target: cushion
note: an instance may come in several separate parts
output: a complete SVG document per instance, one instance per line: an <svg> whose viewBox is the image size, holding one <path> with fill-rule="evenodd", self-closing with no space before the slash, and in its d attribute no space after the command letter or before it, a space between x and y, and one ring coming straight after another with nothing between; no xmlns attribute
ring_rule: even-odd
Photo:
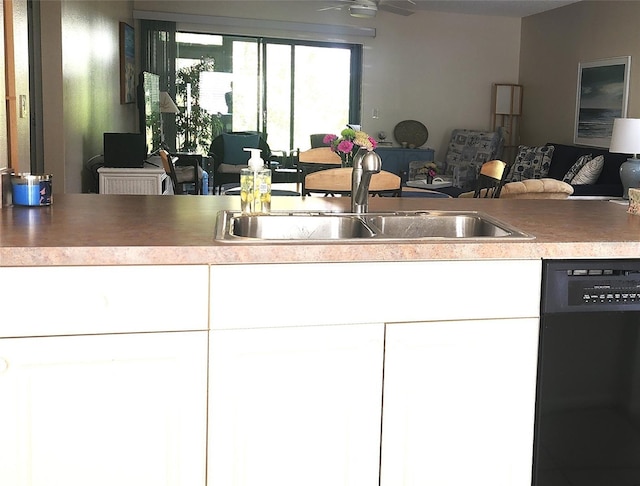
<svg viewBox="0 0 640 486"><path fill-rule="evenodd" d="M518 148L518 152L509 175L506 181L515 182L530 179L541 179L547 176L554 150L554 146L548 145L537 147L532 147L521 145Z"/></svg>
<svg viewBox="0 0 640 486"><path fill-rule="evenodd" d="M531 179L521 181L505 183L501 191L500 199L564 199L573 194L573 187L569 184L555 179L547 178ZM466 192L458 197L473 197L474 192ZM485 195L481 192L481 196Z"/></svg>
<svg viewBox="0 0 640 486"><path fill-rule="evenodd" d="M195 177L194 173L195 167L193 166L177 166L174 168L176 176L177 183L193 182L195 181ZM203 173L203 169L198 166L198 180L202 180Z"/></svg>
<svg viewBox="0 0 640 486"><path fill-rule="evenodd" d="M248 167L248 162L243 165L231 164L227 164L223 163L218 167L218 172L221 173L240 174L242 169Z"/></svg>
<svg viewBox="0 0 640 486"><path fill-rule="evenodd" d="M604 164L604 157L601 155L591 160L585 164L571 181L571 185L575 185L594 184L598 179L603 168Z"/></svg>
<svg viewBox="0 0 640 486"><path fill-rule="evenodd" d="M222 133L224 150L223 163L233 165L247 165L251 153L244 151L244 148L259 148L259 142L260 136L257 134L238 134Z"/></svg>
<svg viewBox="0 0 640 486"><path fill-rule="evenodd" d="M576 175L584 166L588 162L592 159L592 154L587 154L579 157L569 170L567 172L562 179L563 182L570 183Z"/></svg>
<svg viewBox="0 0 640 486"><path fill-rule="evenodd" d="M502 199L564 199L573 194L573 190L572 186L564 182L549 178L542 178L540 179L531 179L515 182L508 183L503 186L500 197Z"/></svg>

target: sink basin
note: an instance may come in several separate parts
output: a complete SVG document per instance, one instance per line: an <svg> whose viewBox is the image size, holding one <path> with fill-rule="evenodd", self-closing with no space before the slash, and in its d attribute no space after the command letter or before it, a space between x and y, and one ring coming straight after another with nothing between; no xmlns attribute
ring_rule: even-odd
<svg viewBox="0 0 640 486"><path fill-rule="evenodd" d="M302 212L276 212L266 215L246 215L232 211L223 211L218 214L215 232L215 239L231 242L322 242L414 240L458 240L501 241L513 239L532 239L533 237L484 213L472 211L426 211L358 214L346 213Z"/></svg>
<svg viewBox="0 0 640 486"><path fill-rule="evenodd" d="M293 214L279 215L259 215L233 216L231 234L236 237L253 238L268 240L339 240L357 238L369 238L375 236L371 228L360 218L354 215L343 215L338 216L326 215L297 215Z"/></svg>
<svg viewBox="0 0 640 486"><path fill-rule="evenodd" d="M374 215L367 217L367 223L379 229L379 234L389 238L411 239L416 238L481 238L494 237L499 238L510 237L515 234L513 229L486 216L475 213L453 214L414 214Z"/></svg>

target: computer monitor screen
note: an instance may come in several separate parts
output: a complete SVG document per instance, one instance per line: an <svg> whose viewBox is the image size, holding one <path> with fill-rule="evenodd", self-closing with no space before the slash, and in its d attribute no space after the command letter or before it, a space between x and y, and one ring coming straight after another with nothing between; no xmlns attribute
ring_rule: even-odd
<svg viewBox="0 0 640 486"><path fill-rule="evenodd" d="M142 168L147 155L147 152L144 134L134 133L104 133L104 163L105 167L127 168Z"/></svg>

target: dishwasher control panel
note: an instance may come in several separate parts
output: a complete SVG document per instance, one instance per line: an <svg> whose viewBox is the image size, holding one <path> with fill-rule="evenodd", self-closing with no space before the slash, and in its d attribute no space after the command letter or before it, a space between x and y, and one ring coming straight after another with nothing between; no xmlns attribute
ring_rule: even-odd
<svg viewBox="0 0 640 486"><path fill-rule="evenodd" d="M543 263L542 313L561 312L580 312L618 310L640 310L640 260L550 260Z"/></svg>

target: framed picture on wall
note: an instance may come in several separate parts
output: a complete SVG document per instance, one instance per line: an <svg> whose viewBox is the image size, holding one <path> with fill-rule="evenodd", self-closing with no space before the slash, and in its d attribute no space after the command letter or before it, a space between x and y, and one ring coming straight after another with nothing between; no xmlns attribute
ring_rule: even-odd
<svg viewBox="0 0 640 486"><path fill-rule="evenodd" d="M625 56L595 61L579 63L577 86L577 94L574 135L574 143L579 144L605 148L609 148L614 118L626 118L629 86L629 77L631 57Z"/></svg>
<svg viewBox="0 0 640 486"><path fill-rule="evenodd" d="M133 27L123 22L120 22L120 90L121 104L132 103L135 101L135 33Z"/></svg>

